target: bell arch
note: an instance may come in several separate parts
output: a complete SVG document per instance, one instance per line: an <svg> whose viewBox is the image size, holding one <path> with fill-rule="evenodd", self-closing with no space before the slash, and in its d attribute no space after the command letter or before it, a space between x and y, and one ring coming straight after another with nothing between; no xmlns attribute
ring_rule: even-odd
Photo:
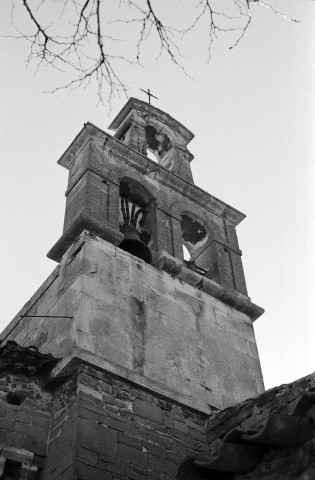
<svg viewBox="0 0 315 480"><path fill-rule="evenodd" d="M152 259L151 247L156 230L155 221L155 199L149 191L139 182L129 177L124 177L120 179L119 196L119 204L120 208L119 217L119 229L124 234L124 238L119 247L135 256L142 259L147 263L151 263Z"/></svg>
<svg viewBox="0 0 315 480"><path fill-rule="evenodd" d="M180 214L181 220L181 225L182 241L184 253L184 259L189 262L195 263L195 260L203 249L204 249L211 235L210 229L208 225L205 221L195 214L189 211L185 211Z"/></svg>
<svg viewBox="0 0 315 480"><path fill-rule="evenodd" d="M147 154L150 153L154 155L157 162L166 168L171 169L173 163L169 161L172 153L174 149L174 146L169 134L165 132L165 127L158 127L157 125L149 124L145 128L146 136Z"/></svg>

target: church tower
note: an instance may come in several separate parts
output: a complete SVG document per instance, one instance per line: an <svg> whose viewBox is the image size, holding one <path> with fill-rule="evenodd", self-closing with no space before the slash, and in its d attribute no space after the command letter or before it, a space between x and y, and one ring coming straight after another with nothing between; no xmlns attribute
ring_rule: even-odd
<svg viewBox="0 0 315 480"><path fill-rule="evenodd" d="M34 455L34 468L41 479L169 479L174 478L177 466L186 455L205 451L204 422L209 414L263 392L263 382L252 323L264 312L248 298L236 228L245 215L194 185L190 164L193 158L187 147L194 134L168 114L145 102L131 98L108 127L115 132L113 136L87 122L57 163L69 170L63 233L47 255L58 263L53 272L0 336L4 345L9 339L26 349L33 345L43 355L52 355L55 360L49 373L34 382L50 397L45 410L50 422L45 441L47 446L39 452L23 446ZM19 444L10 447L22 450Z"/></svg>

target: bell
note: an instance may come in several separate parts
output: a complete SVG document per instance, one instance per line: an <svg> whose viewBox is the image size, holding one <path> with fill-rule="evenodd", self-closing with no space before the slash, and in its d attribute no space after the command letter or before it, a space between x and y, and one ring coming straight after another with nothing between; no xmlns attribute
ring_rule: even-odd
<svg viewBox="0 0 315 480"><path fill-rule="evenodd" d="M120 243L119 247L125 251L143 260L147 263L150 264L152 260L152 256L151 252L149 248L140 238L140 233L135 226L126 224L125 224L120 227L120 231L124 234L124 240Z"/></svg>

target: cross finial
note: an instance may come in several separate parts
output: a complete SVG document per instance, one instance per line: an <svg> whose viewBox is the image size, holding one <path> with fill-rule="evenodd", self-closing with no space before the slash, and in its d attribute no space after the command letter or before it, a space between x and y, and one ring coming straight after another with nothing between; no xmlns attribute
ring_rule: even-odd
<svg viewBox="0 0 315 480"><path fill-rule="evenodd" d="M151 97L156 98L154 99L158 99L157 97L152 94L151 93L149 88L147 91L142 89L139 89L148 95L149 99L149 104L151 104Z"/></svg>

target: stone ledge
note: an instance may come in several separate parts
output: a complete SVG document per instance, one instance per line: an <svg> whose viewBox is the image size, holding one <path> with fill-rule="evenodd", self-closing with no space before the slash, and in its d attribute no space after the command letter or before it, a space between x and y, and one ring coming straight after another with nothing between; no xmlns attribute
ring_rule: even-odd
<svg viewBox="0 0 315 480"><path fill-rule="evenodd" d="M251 302L251 299L245 295L235 290L224 287L198 273L191 270L185 267L183 262L180 260L163 251L158 259L155 263L155 267L159 270L162 270L184 282L195 287L228 305L246 314L254 321L264 313L264 309Z"/></svg>
<svg viewBox="0 0 315 480"><path fill-rule="evenodd" d="M117 130L119 127L133 110L139 110L147 114L156 116L160 121L170 126L174 130L184 139L187 145L194 137L194 134L188 129L178 121L165 112L154 106L136 98L131 97L128 101L116 116L109 126L108 128L111 130Z"/></svg>
<svg viewBox="0 0 315 480"><path fill-rule="evenodd" d="M66 231L63 234L47 254L47 257L57 262L60 262L62 257L75 241L80 233L86 230L96 234L102 238L115 245L118 245L124 238L123 234L117 229L106 223L101 222L89 215L81 213L73 222L70 228Z"/></svg>
<svg viewBox="0 0 315 480"><path fill-rule="evenodd" d="M264 313L264 309L253 303L249 297L235 290L223 286L186 267L183 261L169 254L165 251L162 251L152 266L158 270L164 271L174 277L210 295L226 304L247 315L254 321ZM91 217L88 218L81 214L69 230L63 234L51 250L47 254L48 258L60 262L63 255L73 244L81 233L82 241L89 232L83 230L90 230L95 233L102 239L117 246L123 238L123 234L107 224L98 222ZM120 249L120 253L137 258L128 253Z"/></svg>
<svg viewBox="0 0 315 480"><path fill-rule="evenodd" d="M129 381L154 393L170 399L180 404L199 412L209 414L217 411L219 406L215 405L211 406L207 409L202 402L200 404L196 398L184 396L172 389L117 364L110 362L99 356L77 347L69 356L62 359L52 371L47 384L47 388L58 382L75 371L80 363L85 363L94 367L102 369L123 379Z"/></svg>
<svg viewBox="0 0 315 480"><path fill-rule="evenodd" d="M181 178L173 172L171 172L139 152L124 144L117 139L98 127L88 121L72 142L58 161L59 164L68 169L71 167L71 164L78 153L89 138L99 138L108 141L107 148L111 149L113 145L115 150L120 149L121 151L126 152L123 156L125 161L130 165L137 168L144 174L151 168L159 172L159 177L158 181L179 192L186 197L191 198L208 210L220 217L224 217L229 220L236 226L245 218L245 214L205 191L199 187ZM141 160L141 166L139 169L139 160Z"/></svg>

